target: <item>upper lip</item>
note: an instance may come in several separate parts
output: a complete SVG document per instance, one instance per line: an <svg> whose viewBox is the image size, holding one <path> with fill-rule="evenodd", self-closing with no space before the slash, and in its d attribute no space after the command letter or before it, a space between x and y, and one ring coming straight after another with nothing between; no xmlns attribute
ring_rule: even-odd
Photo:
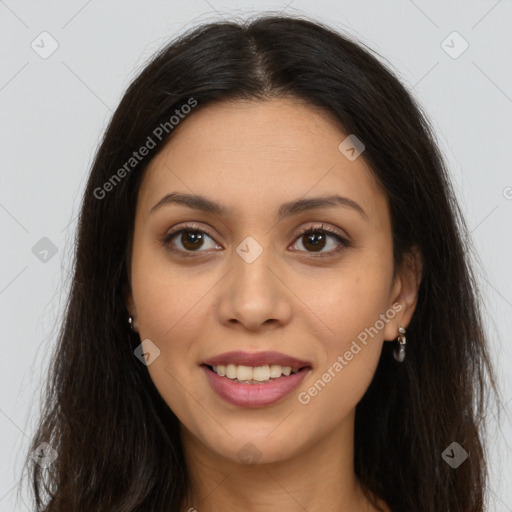
<svg viewBox="0 0 512 512"><path fill-rule="evenodd" d="M304 367L311 367L311 363L279 352L271 351L256 352L252 353L241 351L232 351L215 356L204 361L203 364L210 366L214 366L231 364L249 366L255 367L269 365L275 365L288 366L294 369L300 369Z"/></svg>

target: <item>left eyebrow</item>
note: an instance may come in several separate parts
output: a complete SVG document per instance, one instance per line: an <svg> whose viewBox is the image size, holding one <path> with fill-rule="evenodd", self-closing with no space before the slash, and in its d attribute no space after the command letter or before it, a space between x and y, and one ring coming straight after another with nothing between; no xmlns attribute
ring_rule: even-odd
<svg viewBox="0 0 512 512"><path fill-rule="evenodd" d="M325 207L338 206L352 209L357 212L368 221L368 215L360 205L352 199L338 195L328 196L300 199L282 204L279 208L276 215L279 220L304 212ZM185 206L194 209L221 216L225 216L229 215L230 211L227 207L211 200L201 195L172 192L166 195L159 200L150 210L150 214L165 206L176 204Z"/></svg>

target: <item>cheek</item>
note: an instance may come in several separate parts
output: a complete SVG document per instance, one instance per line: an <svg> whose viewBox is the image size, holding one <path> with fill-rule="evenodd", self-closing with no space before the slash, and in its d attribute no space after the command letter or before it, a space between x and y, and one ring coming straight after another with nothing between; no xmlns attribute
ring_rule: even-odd
<svg viewBox="0 0 512 512"><path fill-rule="evenodd" d="M176 336L176 331L182 331L192 320L197 318L203 305L202 301L213 284L213 277L207 271L198 276L198 271L192 267L181 266L172 261L170 256L163 247L158 246L155 242L139 242L138 249L134 251L132 270L132 285L141 336L159 341L165 345L171 340L177 340L182 336Z"/></svg>
<svg viewBox="0 0 512 512"><path fill-rule="evenodd" d="M157 279L152 272L139 288L137 311L139 319L140 340L149 339L159 348L159 355L147 369L156 388L166 403L182 422L191 423L200 411L196 409L200 396L194 391L202 376L198 363L197 347L192 341L201 337L199 331L201 324L197 319L206 316L204 295L211 285L204 290L191 286L190 280L170 279L161 275Z"/></svg>
<svg viewBox="0 0 512 512"><path fill-rule="evenodd" d="M383 327L382 322L378 322L381 314L385 314L389 304L389 288L392 268L377 261L363 260L356 265L348 265L338 272L335 279L322 280L318 286L303 287L309 291L304 297L304 301L310 308L313 313L309 316L320 318L325 328L325 340L329 352L347 350L350 345L351 341L358 338L364 340L364 334L371 330L372 336L368 336L378 341L383 339ZM378 330L378 334L374 331L374 326Z"/></svg>
<svg viewBox="0 0 512 512"><path fill-rule="evenodd" d="M361 259L357 265L348 266L337 275L337 279L324 282L320 294L314 289L305 300L310 306L315 315L310 315L311 322L319 323L314 317L320 317L324 326L322 340L323 351L319 367L315 373L314 378L310 379L301 390L305 393L303 403L310 401L311 409L319 408L319 411L334 405L341 411L346 411L355 406L363 395L370 383L376 370L382 349L385 325L394 319L395 310L388 307L390 278L392 273L392 267L377 259Z"/></svg>
<svg viewBox="0 0 512 512"><path fill-rule="evenodd" d="M384 322L381 315L386 313L386 297L387 286L365 273L352 273L350 277L324 291L331 296L331 301L322 301L320 310L323 319L330 329L322 338L323 352L319 366L298 392L297 398L314 429L320 431L328 430L342 420L350 411L354 409L367 390L374 376L382 350Z"/></svg>
<svg viewBox="0 0 512 512"><path fill-rule="evenodd" d="M150 339L160 351L159 356L148 367L149 374L159 392L167 403L175 412L184 410L189 406L190 398L185 390L195 386L194 381L202 377L201 371L198 365L198 346L191 341L201 338L202 321L197 321L211 315L211 306L208 295L218 278L206 269L202 274L192 267L188 268L170 263L168 255L162 250L146 250L139 245L138 252L134 251L132 271L132 288L137 310L139 331L141 340Z"/></svg>
<svg viewBox="0 0 512 512"><path fill-rule="evenodd" d="M149 338L158 346L166 366L172 369L174 374L184 371L183 365L179 366L178 361L187 361L187 365L192 365L197 359L195 352L198 348L190 341L198 338L200 326L204 323L198 320L206 317L208 305L207 293L213 284L198 279L197 286L194 286L195 280L168 279L161 275L156 280L151 275L138 289L137 302L137 311L139 322L139 330L141 339Z"/></svg>

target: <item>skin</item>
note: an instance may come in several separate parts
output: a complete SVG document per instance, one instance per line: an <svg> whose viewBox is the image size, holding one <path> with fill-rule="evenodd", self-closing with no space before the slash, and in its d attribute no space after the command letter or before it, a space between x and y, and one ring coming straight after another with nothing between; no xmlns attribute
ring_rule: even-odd
<svg viewBox="0 0 512 512"><path fill-rule="evenodd" d="M147 368L156 387L180 421L183 444L192 481L187 505L201 512L236 510L278 512L304 510L310 512L343 510L372 511L353 472L355 408L373 379L384 341L396 341L399 325L407 327L416 305L421 272L421 257L412 253L393 281L392 238L388 200L361 156L351 162L337 148L346 135L326 114L291 97L260 101L223 102L194 112L179 125L166 147L151 161L142 182L137 203L131 273L131 292L126 302L141 340L150 339L161 353ZM274 405L252 409L228 404L212 390L199 365L213 355L240 349L252 352L275 350L312 362L312 369L298 389ZM378 332L308 404L299 403L298 393L309 389L350 347L359 334L374 323L395 304L402 307ZM352 208L331 206L301 213L277 222L276 211L283 202L337 193L355 201L366 211L367 219ZM178 205L168 205L150 213L151 208L169 192L198 193L231 209L229 215L219 216ZM317 253L304 236L296 236L300 228L320 224L334 229L351 243L338 254L332 253L341 243L329 234ZM179 234L168 243L182 253L172 253L159 240L185 222L196 222L205 233L203 245L196 248ZM254 238L264 250L250 265L235 250L248 235ZM243 464L236 454L248 443L253 443L261 457L255 465ZM179 256L188 250L194 257ZM390 510L382 500L383 510Z"/></svg>

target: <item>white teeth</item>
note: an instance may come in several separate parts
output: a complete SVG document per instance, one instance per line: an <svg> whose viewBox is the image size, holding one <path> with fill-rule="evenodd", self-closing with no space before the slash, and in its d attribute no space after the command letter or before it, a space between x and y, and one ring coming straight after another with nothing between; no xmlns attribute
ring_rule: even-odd
<svg viewBox="0 0 512 512"><path fill-rule="evenodd" d="M267 381L271 378L278 378L282 375L288 376L292 373L297 373L299 369L293 369L288 366L284 367L280 365L267 365L256 367L241 365L227 364L229 365L221 365L213 366L214 372L221 376L224 376L232 380L245 381L254 381L263 382Z"/></svg>
<svg viewBox="0 0 512 512"><path fill-rule="evenodd" d="M272 378L276 378L281 376L282 372L282 367L279 365L271 365L270 368L270 377Z"/></svg>
<svg viewBox="0 0 512 512"><path fill-rule="evenodd" d="M226 377L233 379L237 378L237 367L233 364L228 364L226 367Z"/></svg>
<svg viewBox="0 0 512 512"><path fill-rule="evenodd" d="M252 367L240 365L237 368L237 372L236 376L239 381L246 380L252 380L253 371Z"/></svg>
<svg viewBox="0 0 512 512"><path fill-rule="evenodd" d="M252 380L260 381L264 381L269 380L270 376L270 370L269 365L264 365L266 366L259 367L255 367L252 371ZM239 376L238 378L240 380L241 380Z"/></svg>

